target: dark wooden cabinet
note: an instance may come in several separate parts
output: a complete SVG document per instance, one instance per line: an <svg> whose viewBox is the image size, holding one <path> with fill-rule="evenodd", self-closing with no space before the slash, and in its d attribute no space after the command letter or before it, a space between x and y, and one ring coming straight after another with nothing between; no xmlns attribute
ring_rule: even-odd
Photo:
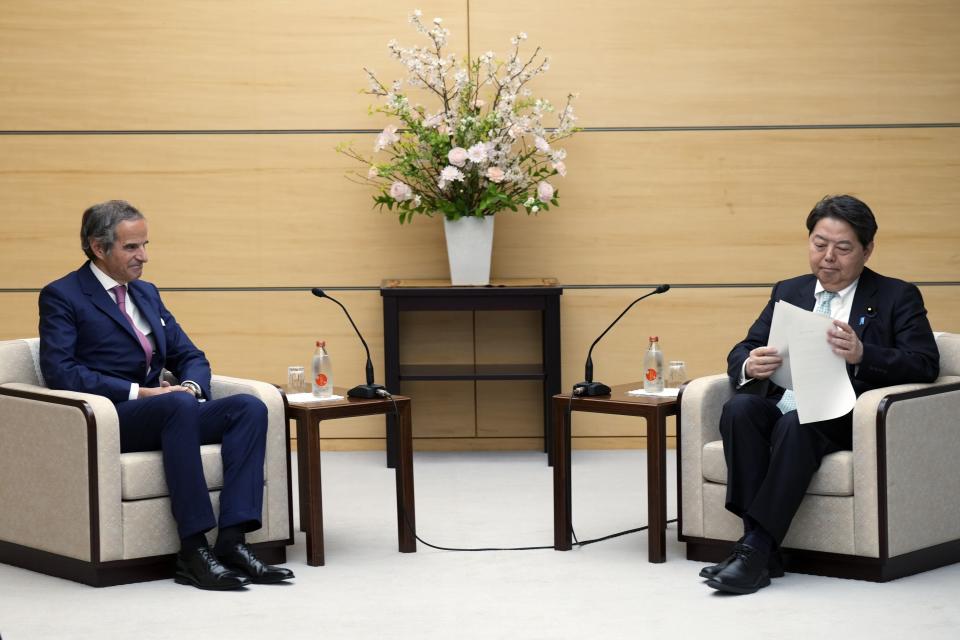
<svg viewBox="0 0 960 640"><path fill-rule="evenodd" d="M402 380L418 381L542 380L544 451L548 453L548 461L552 463L550 452L552 444L552 396L561 391L560 314L560 297L562 289L554 278L493 281L488 287L461 287L435 280L384 280L380 290L383 301L385 364L385 385L390 392L399 393ZM540 362L517 364L450 364L441 362L426 364L405 364L400 361L400 313L408 311L492 311L512 311L529 310L539 311L541 318L542 354ZM387 417L387 462L393 468L396 454L393 448L394 417Z"/></svg>

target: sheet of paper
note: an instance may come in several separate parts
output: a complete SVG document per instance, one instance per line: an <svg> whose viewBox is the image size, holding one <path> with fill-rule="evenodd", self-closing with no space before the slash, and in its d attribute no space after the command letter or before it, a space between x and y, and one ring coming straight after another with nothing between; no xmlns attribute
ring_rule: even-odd
<svg viewBox="0 0 960 640"><path fill-rule="evenodd" d="M783 380L784 376L770 376L772 380L781 386L794 389L799 420L801 424L837 418L851 411L856 401L856 396L847 374L846 363L843 358L833 353L825 335L834 322L830 317L804 310L780 300L775 306L771 337L777 327L776 339L785 346L785 351L789 357L779 369L787 369L789 387L777 381L777 377ZM772 338L769 343L781 350L781 346L773 344Z"/></svg>
<svg viewBox="0 0 960 640"><path fill-rule="evenodd" d="M793 389L793 383L790 373L789 344L788 339L789 327L795 322L791 310L804 311L790 304L778 300L775 305L767 346L776 348L783 361L781 366L771 375L771 380L776 384L786 389Z"/></svg>
<svg viewBox="0 0 960 640"><path fill-rule="evenodd" d="M321 402L327 402L337 400L342 400L344 396L332 395L328 397L316 397L310 392L301 393L287 394L287 398L288 402L306 403Z"/></svg>
<svg viewBox="0 0 960 640"><path fill-rule="evenodd" d="M663 391L657 392L647 392L642 388L626 391L627 395L634 396L672 397L677 397L679 393L679 388L664 387Z"/></svg>

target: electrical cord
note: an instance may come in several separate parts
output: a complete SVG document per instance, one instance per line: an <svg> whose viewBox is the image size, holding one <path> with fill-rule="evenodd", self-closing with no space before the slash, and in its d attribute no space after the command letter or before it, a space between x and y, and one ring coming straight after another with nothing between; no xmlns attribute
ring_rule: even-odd
<svg viewBox="0 0 960 640"><path fill-rule="evenodd" d="M420 537L410 520L406 511L403 506L399 505L406 526L417 541L426 546L437 550L459 552L519 551L542 550L554 549L554 545L538 546L510 547L487 547L467 548L447 547L433 544ZM580 542L571 526L571 533L574 539L573 547L581 547L649 529L649 524L640 527L610 534L602 537ZM398 420L400 419L398 406L392 395L385 389L376 391L380 397L392 400L394 414ZM575 391L571 396L567 409L568 418L572 415L572 402ZM666 520L667 524L676 523L677 519Z"/></svg>

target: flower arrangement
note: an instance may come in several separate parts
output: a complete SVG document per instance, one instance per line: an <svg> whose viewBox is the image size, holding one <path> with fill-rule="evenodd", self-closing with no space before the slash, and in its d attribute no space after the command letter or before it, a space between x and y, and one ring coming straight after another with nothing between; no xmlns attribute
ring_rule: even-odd
<svg viewBox="0 0 960 640"><path fill-rule="evenodd" d="M367 172L351 174L360 182L376 187L375 206L398 211L400 223L410 222L415 214L441 213L448 220L492 215L505 209L535 213L557 205L559 192L549 178L566 175L566 151L555 144L578 130L570 93L553 129L545 128L543 119L556 110L548 100L535 99L527 85L549 69L549 60L538 46L532 56L521 58L520 45L528 36L523 32L511 38L512 50L503 61L490 51L459 65L455 55L443 53L450 32L437 17L429 27L422 22L419 9L408 18L417 31L429 38L429 46L404 48L393 39L388 45L391 55L407 69L406 81L396 80L388 87L371 71L365 68L371 84L366 92L386 101L374 110L398 119L403 128L390 124L377 136L373 157L358 152L348 144L336 149L367 166ZM440 101L436 110L412 103L404 85Z"/></svg>

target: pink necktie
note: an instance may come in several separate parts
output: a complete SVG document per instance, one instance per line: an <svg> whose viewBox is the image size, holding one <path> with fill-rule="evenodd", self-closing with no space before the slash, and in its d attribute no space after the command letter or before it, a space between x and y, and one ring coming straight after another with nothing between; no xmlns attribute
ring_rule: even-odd
<svg viewBox="0 0 960 640"><path fill-rule="evenodd" d="M126 306L126 285L118 285L110 289L115 293L118 305L121 311L126 318L133 329L140 343L146 357L147 371L149 371L152 358L153 349L148 338L140 331L127 311Z"/></svg>

